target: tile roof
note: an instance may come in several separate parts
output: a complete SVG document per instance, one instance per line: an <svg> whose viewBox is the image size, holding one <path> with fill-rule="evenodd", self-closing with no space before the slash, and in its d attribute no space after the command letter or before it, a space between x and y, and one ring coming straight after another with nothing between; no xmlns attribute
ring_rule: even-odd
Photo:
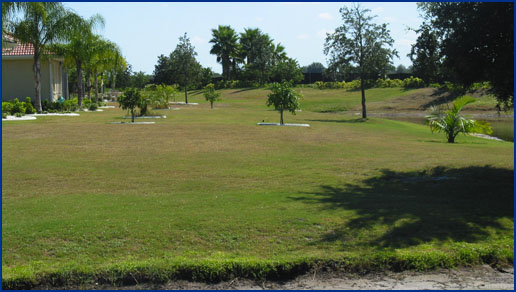
<svg viewBox="0 0 516 292"><path fill-rule="evenodd" d="M2 56L21 56L34 55L34 49L32 44L22 44L18 43L14 48L2 48Z"/></svg>

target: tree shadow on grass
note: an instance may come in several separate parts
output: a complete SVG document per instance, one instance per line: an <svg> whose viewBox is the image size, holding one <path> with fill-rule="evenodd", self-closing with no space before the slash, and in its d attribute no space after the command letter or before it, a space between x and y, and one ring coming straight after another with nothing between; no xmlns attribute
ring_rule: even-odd
<svg viewBox="0 0 516 292"><path fill-rule="evenodd" d="M232 92L229 94L235 94L248 91L253 90L258 88L252 87L248 88L243 88Z"/></svg>
<svg viewBox="0 0 516 292"><path fill-rule="evenodd" d="M338 120L322 119L311 120L307 120L307 121L316 122L324 122L341 123L358 123L365 122L369 119L359 118L355 118L357 119Z"/></svg>
<svg viewBox="0 0 516 292"><path fill-rule="evenodd" d="M418 172L398 172L384 169L379 177L369 178L358 184L348 184L342 187L322 185L320 191L306 196L292 198L304 202L321 204L326 209L338 209L355 211L356 216L352 217L344 224L324 235L319 242L333 242L338 241L345 244L381 249L390 248L403 248L433 241L443 242L451 240L462 242L477 242L488 237L488 227L498 231L509 231L508 227L500 224L499 219L506 218L514 221L513 198L513 170L484 166L486 167L470 167L454 169L439 167L430 170Z"/></svg>

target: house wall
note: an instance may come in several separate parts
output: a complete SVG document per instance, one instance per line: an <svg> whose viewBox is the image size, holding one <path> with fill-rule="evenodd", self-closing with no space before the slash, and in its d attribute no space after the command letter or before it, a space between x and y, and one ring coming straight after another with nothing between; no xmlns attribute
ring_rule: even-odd
<svg viewBox="0 0 516 292"><path fill-rule="evenodd" d="M32 68L33 64L33 58L23 59L16 59L2 58L2 101L11 100L17 98L23 102L28 95L34 101L35 93L34 76ZM41 60L41 96L42 100L46 99L51 100L51 88L49 66L49 61L45 60ZM59 61L53 60L51 61L53 70L52 78L53 83L52 87L54 92L52 100L56 100L57 97L62 96L62 67Z"/></svg>

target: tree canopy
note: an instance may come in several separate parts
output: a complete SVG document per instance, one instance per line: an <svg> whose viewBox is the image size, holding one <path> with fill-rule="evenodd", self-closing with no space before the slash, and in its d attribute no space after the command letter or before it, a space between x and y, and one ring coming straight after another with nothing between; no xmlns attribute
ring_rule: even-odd
<svg viewBox="0 0 516 292"><path fill-rule="evenodd" d="M480 2L430 2L418 4L425 18L425 22L420 29L420 38L426 33L432 33L439 38L439 50L443 68L451 81L467 86L475 82L484 81L490 81L497 100L506 107L513 107L514 103L514 11L514 3L510 2L504 3ZM428 44L418 43L430 52L436 41L432 41ZM428 71L433 70L433 66L429 66ZM419 57L426 54L415 54Z"/></svg>

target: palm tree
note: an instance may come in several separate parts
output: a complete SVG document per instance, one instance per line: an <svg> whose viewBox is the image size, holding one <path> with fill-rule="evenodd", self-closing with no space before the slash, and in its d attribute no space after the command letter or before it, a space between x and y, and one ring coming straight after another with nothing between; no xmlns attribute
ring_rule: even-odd
<svg viewBox="0 0 516 292"><path fill-rule="evenodd" d="M255 57L255 52L257 48L257 42L262 32L257 27L256 29L246 28L243 33L240 33L240 37L241 53L242 57L246 62L246 64L250 64L254 63Z"/></svg>
<svg viewBox="0 0 516 292"><path fill-rule="evenodd" d="M98 95L99 89L98 85L99 77L103 77L104 73L110 72L117 65L118 57L121 55L119 47L114 43L100 38L95 47L96 49L95 54L91 61L91 67L93 72L96 102L98 103Z"/></svg>
<svg viewBox="0 0 516 292"><path fill-rule="evenodd" d="M445 111L442 107L432 107L430 114L426 116L427 122L432 132L444 132L447 137L448 143L454 143L456 136L460 133L468 134L466 133L477 132L492 133L489 124L479 123L474 120L469 119L460 115L462 108L467 105L476 101L474 98L467 96L463 96L455 100L452 105L452 108Z"/></svg>
<svg viewBox="0 0 516 292"><path fill-rule="evenodd" d="M282 43L278 43L277 45L272 44L271 48L272 50L272 66L281 61L283 61L287 59L287 55L285 51L285 47L280 44Z"/></svg>
<svg viewBox="0 0 516 292"><path fill-rule="evenodd" d="M48 46L59 41L65 41L73 24L73 19L75 14L65 9L61 3L57 2L27 2L22 5L13 5L8 9L18 9L21 13L21 17L10 23L7 29L11 32L13 37L23 44L31 44L34 50L33 61L33 68L35 84L35 106L37 111L41 111L41 67L40 60L42 55L46 53ZM2 15L4 19L4 11Z"/></svg>
<svg viewBox="0 0 516 292"><path fill-rule="evenodd" d="M212 34L213 38L209 42L213 44L213 46L209 53L217 56L217 62L222 63L223 75L226 80L229 80L231 76L231 68L232 62L234 68L234 59L232 60L233 56L237 55L238 47L238 36L234 30L229 26L218 25L218 29L212 29Z"/></svg>
<svg viewBox="0 0 516 292"><path fill-rule="evenodd" d="M70 58L74 61L76 67L77 75L78 101L79 106L81 106L84 95L83 76L83 66L88 64L95 54L96 46L95 48L96 43L100 37L94 34L93 30L98 27L104 25L104 20L101 16L97 14L86 20L77 15L74 18L74 27L70 30L68 35L69 41L64 47L64 55Z"/></svg>

